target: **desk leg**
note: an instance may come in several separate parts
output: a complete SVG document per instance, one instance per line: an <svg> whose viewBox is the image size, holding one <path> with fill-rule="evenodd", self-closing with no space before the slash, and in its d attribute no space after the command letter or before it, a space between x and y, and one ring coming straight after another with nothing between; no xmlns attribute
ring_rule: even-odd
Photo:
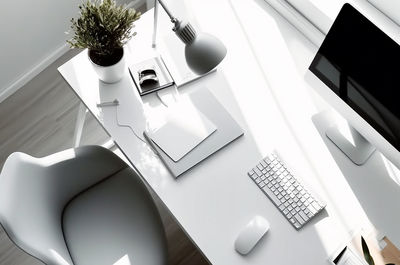
<svg viewBox="0 0 400 265"><path fill-rule="evenodd" d="M76 121L74 134L73 143L75 148L80 146L80 143L84 125L86 116L88 110L83 103L80 103L80 104ZM116 149L115 143L111 138L104 143L100 145L107 149L113 150Z"/></svg>
<svg viewBox="0 0 400 265"><path fill-rule="evenodd" d="M76 121L74 135L73 141L74 147L79 147L83 129L85 121L87 111L88 111L84 104L82 103L80 103L80 104Z"/></svg>

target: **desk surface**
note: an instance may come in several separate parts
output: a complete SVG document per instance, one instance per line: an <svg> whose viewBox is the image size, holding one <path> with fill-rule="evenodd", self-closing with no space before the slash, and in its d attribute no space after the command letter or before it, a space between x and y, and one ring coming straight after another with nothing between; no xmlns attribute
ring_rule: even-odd
<svg viewBox="0 0 400 265"><path fill-rule="evenodd" d="M239 123L245 135L177 179L173 178L150 148L135 136L130 128L119 124L130 125L140 136L144 129L154 126L166 110L154 93L140 99L128 72L119 83L109 85L99 82L87 58L86 52L81 53L58 69L73 89L160 198L193 241L213 264L325 264L330 254L343 244L352 230L372 224L378 229L386 232L393 241L400 246L400 231L397 226L400 222L399 200L400 188L393 179L399 179L400 173L377 151L363 167L355 166L325 138L323 131L333 119L328 115L318 113L330 107L314 92L313 86L323 86L318 80L312 78L306 82L304 76L317 48L313 45L266 4L262 1L230 0L186 1L185 5L194 22L204 31L218 36L227 46L228 54L216 72L178 89L180 94L207 87ZM269 200L247 176L246 172L274 148L290 166L324 198L328 205L325 211L300 231L296 231L284 218ZM255 215L260 215L269 220L271 228L267 235L247 257L236 253L233 247L234 240L242 228ZM130 62L141 60L156 51L151 50L152 13L146 13L136 24L137 35L127 46L127 55ZM159 44L165 35L174 34L164 13L160 12ZM98 109L95 103L113 100L117 98L120 102L117 113L115 107Z"/></svg>

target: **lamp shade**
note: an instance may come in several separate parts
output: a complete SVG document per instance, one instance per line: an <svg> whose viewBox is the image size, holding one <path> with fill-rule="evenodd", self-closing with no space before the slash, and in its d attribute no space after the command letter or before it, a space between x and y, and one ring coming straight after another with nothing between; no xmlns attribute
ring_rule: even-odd
<svg viewBox="0 0 400 265"><path fill-rule="evenodd" d="M210 34L202 33L197 33L191 25L191 24L185 21L175 21L175 25L174 30L178 37L184 42L185 46L185 55L186 61L190 69L195 73L199 75L202 75L210 71L216 67L224 58L227 52L226 48L222 42L218 39Z"/></svg>
<svg viewBox="0 0 400 265"><path fill-rule="evenodd" d="M185 55L186 61L191 70L198 75L202 75L210 71L216 67L224 58L227 52L226 48L220 40L209 34L203 33L199 33L193 41L185 46Z"/></svg>

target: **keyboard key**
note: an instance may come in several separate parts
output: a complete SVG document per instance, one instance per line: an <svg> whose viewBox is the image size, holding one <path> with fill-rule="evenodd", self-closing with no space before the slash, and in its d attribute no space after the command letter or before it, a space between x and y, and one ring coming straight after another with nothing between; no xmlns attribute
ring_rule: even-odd
<svg viewBox="0 0 400 265"><path fill-rule="evenodd" d="M297 213L295 216L296 221L302 225L303 223L304 225L304 221L302 217Z"/></svg>
<svg viewBox="0 0 400 265"><path fill-rule="evenodd" d="M279 199L275 196L276 195L272 193L274 192L270 192L272 191L266 187L264 187L263 190L275 204L276 205L278 206L282 204L281 203Z"/></svg>
<svg viewBox="0 0 400 265"><path fill-rule="evenodd" d="M304 221L308 221L309 217L302 211L300 211L299 214L304 220Z"/></svg>
<svg viewBox="0 0 400 265"><path fill-rule="evenodd" d="M317 211L321 208L319 204L318 203L314 201L312 204L312 205Z"/></svg>
<svg viewBox="0 0 400 265"><path fill-rule="evenodd" d="M313 215L317 213L317 210L310 204L307 209L313 214Z"/></svg>

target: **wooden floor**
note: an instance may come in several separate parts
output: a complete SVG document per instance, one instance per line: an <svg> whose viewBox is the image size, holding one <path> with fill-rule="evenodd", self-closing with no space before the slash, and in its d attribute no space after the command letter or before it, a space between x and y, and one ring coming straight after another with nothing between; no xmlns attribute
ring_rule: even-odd
<svg viewBox="0 0 400 265"><path fill-rule="evenodd" d="M39 157L72 147L72 139L79 103L78 99L57 71L57 67L74 55L75 51L70 51L18 91L0 104L0 168L2 167L8 155L16 151L21 151ZM197 249L190 241L160 202L156 198L166 231L169 245L169 264L208 264ZM30 265L43 264L16 247L0 227L0 264L13 265ZM109 138L94 118L89 114L86 119L82 140L82 144L102 144Z"/></svg>

